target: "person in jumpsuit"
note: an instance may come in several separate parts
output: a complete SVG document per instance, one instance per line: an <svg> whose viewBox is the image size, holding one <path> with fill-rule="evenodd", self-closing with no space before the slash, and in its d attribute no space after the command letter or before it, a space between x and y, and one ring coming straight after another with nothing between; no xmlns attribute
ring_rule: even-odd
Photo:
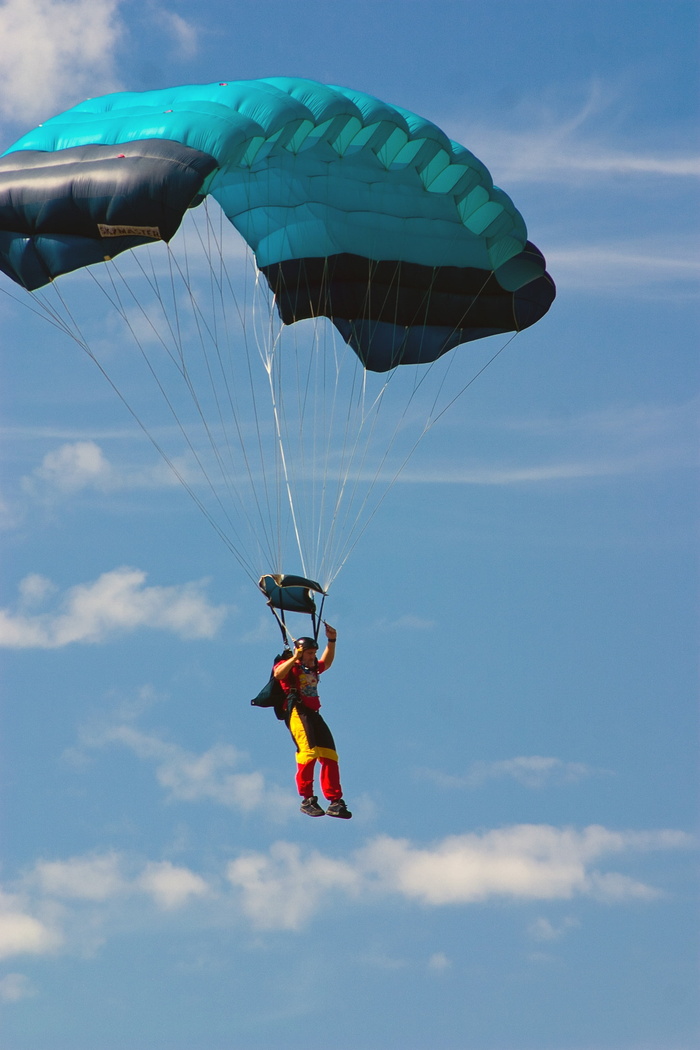
<svg viewBox="0 0 700 1050"><path fill-rule="evenodd" d="M321 658L317 659L318 645L313 638L303 637L296 640L294 652L289 658L280 660L273 669L274 678L279 682L287 697L286 721L296 747L297 755L296 785L302 800L301 811L310 816L331 816L349 820L352 816L342 797L337 751L331 731L319 711L318 677L330 668L334 660L337 632L329 625L325 625L327 643ZM320 784L322 793L329 804L325 812L318 802L318 797L314 793L314 777L317 760L320 764Z"/></svg>

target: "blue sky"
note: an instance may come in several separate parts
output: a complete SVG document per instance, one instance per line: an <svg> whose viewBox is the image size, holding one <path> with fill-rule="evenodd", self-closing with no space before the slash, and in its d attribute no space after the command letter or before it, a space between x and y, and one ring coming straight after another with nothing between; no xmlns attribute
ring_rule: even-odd
<svg viewBox="0 0 700 1050"><path fill-rule="evenodd" d="M292 743L270 713L248 706L267 676L279 640L259 594L82 351L24 308L10 280L0 280L2 331L2 569L0 615L3 675L0 1002L4 1050L312 1050L330 1045L342 1050L688 1050L697 1045L697 801L698 5L690 2L303 2L136 4L113 0L5 0L0 7L0 127L4 149L39 121L91 95L185 83L291 74L354 87L424 115L478 155L521 210L559 288L551 313L507 347L426 437L333 585L326 612L339 631L337 662L323 683L324 712L336 735L352 822L307 819L297 812ZM465 377L501 345L466 358Z"/></svg>

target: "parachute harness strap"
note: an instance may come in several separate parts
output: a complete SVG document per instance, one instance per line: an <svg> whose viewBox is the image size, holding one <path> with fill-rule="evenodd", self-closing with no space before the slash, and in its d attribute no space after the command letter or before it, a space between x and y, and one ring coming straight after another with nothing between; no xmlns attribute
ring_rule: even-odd
<svg viewBox="0 0 700 1050"><path fill-rule="evenodd" d="M317 615L312 615L312 620L314 624L314 639L318 644L318 637L321 623L323 622L322 617L326 594L324 593L321 598L320 607Z"/></svg>
<svg viewBox="0 0 700 1050"><path fill-rule="evenodd" d="M284 618L284 610L280 610L280 616L271 603L267 603L276 620L280 629L282 635L283 643L286 646L290 640L294 643L294 640L286 625Z"/></svg>
<svg viewBox="0 0 700 1050"><path fill-rule="evenodd" d="M284 645L288 645L291 641L292 645L295 641L294 637L286 624L283 609L278 612L272 604L267 603L280 629ZM318 614L310 614L312 620L314 641L318 642L318 637L322 620L323 604L325 600L325 594L322 599Z"/></svg>

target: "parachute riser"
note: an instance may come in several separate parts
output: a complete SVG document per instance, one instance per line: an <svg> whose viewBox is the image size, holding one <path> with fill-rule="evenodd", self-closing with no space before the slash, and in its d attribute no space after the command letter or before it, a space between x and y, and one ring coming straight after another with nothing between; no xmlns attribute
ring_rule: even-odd
<svg viewBox="0 0 700 1050"><path fill-rule="evenodd" d="M281 632L284 646L286 647L290 646L290 641L293 647L294 639L291 634L285 623L283 610L281 610L281 614L280 616L270 602L268 605L276 620Z"/></svg>
<svg viewBox="0 0 700 1050"><path fill-rule="evenodd" d="M268 606L273 614L282 634L283 643L285 647L289 646L293 648L295 639L285 622L284 615L284 610L280 610L279 615L275 608L268 602ZM312 622L313 630L313 638L318 644L318 639L322 622L323 624L322 614L325 597L321 600L321 606L318 613L309 614Z"/></svg>

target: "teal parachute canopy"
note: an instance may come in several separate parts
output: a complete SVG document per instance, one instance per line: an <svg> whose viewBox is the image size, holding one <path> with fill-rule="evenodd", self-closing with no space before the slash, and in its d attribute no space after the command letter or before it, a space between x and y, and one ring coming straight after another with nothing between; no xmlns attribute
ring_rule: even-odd
<svg viewBox="0 0 700 1050"><path fill-rule="evenodd" d="M357 91L295 78L269 79L185 86L139 93L116 93L84 102L27 133L0 157L0 270L31 291L64 273L111 258L129 248L174 237L185 213L210 194L249 245L272 290L280 317L286 325L310 317L328 316L368 370L383 372L397 365L428 363L463 342L529 327L547 313L556 292L540 251L528 241L525 223L508 196L494 185L483 163L430 122L406 110Z"/></svg>

